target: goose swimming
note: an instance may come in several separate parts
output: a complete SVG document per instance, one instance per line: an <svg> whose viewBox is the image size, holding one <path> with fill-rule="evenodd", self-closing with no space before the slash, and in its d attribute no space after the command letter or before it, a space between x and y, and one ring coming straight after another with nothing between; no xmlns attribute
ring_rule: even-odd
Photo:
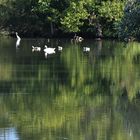
<svg viewBox="0 0 140 140"><path fill-rule="evenodd" d="M48 48L46 44L45 47L44 52L48 54L56 53L55 52L55 48Z"/></svg>
<svg viewBox="0 0 140 140"><path fill-rule="evenodd" d="M63 47L59 46L58 45L58 50L61 51L62 51Z"/></svg>
<svg viewBox="0 0 140 140"><path fill-rule="evenodd" d="M77 36L76 39L76 41L81 42L83 41L83 38L79 36Z"/></svg>
<svg viewBox="0 0 140 140"><path fill-rule="evenodd" d="M32 46L32 51L41 51L41 47L36 47Z"/></svg>
<svg viewBox="0 0 140 140"><path fill-rule="evenodd" d="M89 47L85 47L84 46L83 51L88 52L90 51L90 48Z"/></svg>
<svg viewBox="0 0 140 140"><path fill-rule="evenodd" d="M78 42L82 42L84 40L81 36L77 36L76 33L74 36L74 40Z"/></svg>

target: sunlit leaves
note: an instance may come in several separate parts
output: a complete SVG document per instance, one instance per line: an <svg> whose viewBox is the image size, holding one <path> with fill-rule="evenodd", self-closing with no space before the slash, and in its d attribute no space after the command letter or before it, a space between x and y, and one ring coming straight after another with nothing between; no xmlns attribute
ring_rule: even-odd
<svg viewBox="0 0 140 140"><path fill-rule="evenodd" d="M83 22L86 18L87 20L88 14L85 8L84 9L84 4L81 0L79 3L71 2L71 4L69 8L67 10L64 15L65 16L61 18L62 29L64 29L64 31L69 32L76 32L80 31L79 27L83 25L85 23Z"/></svg>
<svg viewBox="0 0 140 140"><path fill-rule="evenodd" d="M104 18L109 21L120 21L123 15L124 3L122 2L114 1L110 2L112 1L108 1L106 2L102 2L102 4L100 8L99 9L99 13L102 18Z"/></svg>

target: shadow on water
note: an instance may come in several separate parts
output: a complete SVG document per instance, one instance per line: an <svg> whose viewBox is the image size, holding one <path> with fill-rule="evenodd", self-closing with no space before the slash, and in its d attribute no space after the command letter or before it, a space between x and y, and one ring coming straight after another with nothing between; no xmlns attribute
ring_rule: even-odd
<svg viewBox="0 0 140 140"><path fill-rule="evenodd" d="M45 139L49 140L60 139L85 140L106 140L104 139L111 140L139 140L140 134L139 132L140 128L139 124L140 110L139 106L140 102L139 98L140 84L140 62L140 44L135 42L127 44L124 48L124 43L115 41L98 41L86 40L80 43L72 43L68 40L50 40L50 41L43 39L22 39L18 51L16 50L15 45L16 39L6 38L4 39L0 38L0 118L0 139L13 140L17 139L28 140L41 140ZM49 47L56 47L56 53L48 55L46 60L43 49L46 43ZM41 47L41 52L32 52L32 48L31 46L36 44ZM83 52L83 47L90 47L90 52ZM58 45L62 46L63 50L61 52L57 50Z"/></svg>

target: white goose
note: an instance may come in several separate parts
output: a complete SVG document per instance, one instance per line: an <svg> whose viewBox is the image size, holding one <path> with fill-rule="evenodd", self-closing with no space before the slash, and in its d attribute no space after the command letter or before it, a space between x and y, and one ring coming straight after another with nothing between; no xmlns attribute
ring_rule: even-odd
<svg viewBox="0 0 140 140"><path fill-rule="evenodd" d="M77 36L76 39L76 41L81 42L83 41L83 38L79 36Z"/></svg>
<svg viewBox="0 0 140 140"><path fill-rule="evenodd" d="M90 48L89 47L85 47L84 46L83 51L88 52L90 51Z"/></svg>
<svg viewBox="0 0 140 140"><path fill-rule="evenodd" d="M32 46L32 51L41 51L41 47L36 47Z"/></svg>
<svg viewBox="0 0 140 140"><path fill-rule="evenodd" d="M45 47L44 52L48 54L52 54L55 53L55 48L48 48L46 44Z"/></svg>
<svg viewBox="0 0 140 140"><path fill-rule="evenodd" d="M58 50L61 51L62 51L63 47L59 46L58 45Z"/></svg>
<svg viewBox="0 0 140 140"><path fill-rule="evenodd" d="M21 39L16 31L17 42L16 40L16 46L17 48L20 44Z"/></svg>

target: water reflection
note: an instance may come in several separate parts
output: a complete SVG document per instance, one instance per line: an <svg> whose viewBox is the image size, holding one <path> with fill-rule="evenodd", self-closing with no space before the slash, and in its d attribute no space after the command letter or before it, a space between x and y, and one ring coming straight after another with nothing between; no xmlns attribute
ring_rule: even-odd
<svg viewBox="0 0 140 140"><path fill-rule="evenodd" d="M3 128L5 129L0 129L0 139L3 140L19 140L17 133L16 135L16 130L13 128Z"/></svg>
<svg viewBox="0 0 140 140"><path fill-rule="evenodd" d="M60 139L85 140L105 140L103 139L112 140L139 140L140 135L139 131L140 103L139 97L140 85L139 69L140 65L140 48L139 43L132 43L126 44L114 41L99 41L95 42L90 40L72 44L67 40L59 40L59 44L64 48L62 52L57 51L54 55L47 56L47 60L45 59L43 51L39 53L32 53L32 45L40 41L40 47L47 43L42 39L38 40L32 39L22 39L22 45L18 52L14 49L16 40L10 39L1 39L0 50L0 127L0 138L8 140L14 138L14 139L33 140L41 140L45 139L49 140ZM51 47L57 48L58 44L57 40L49 42ZM90 48L90 52L86 53L82 51L84 46L88 46Z"/></svg>

